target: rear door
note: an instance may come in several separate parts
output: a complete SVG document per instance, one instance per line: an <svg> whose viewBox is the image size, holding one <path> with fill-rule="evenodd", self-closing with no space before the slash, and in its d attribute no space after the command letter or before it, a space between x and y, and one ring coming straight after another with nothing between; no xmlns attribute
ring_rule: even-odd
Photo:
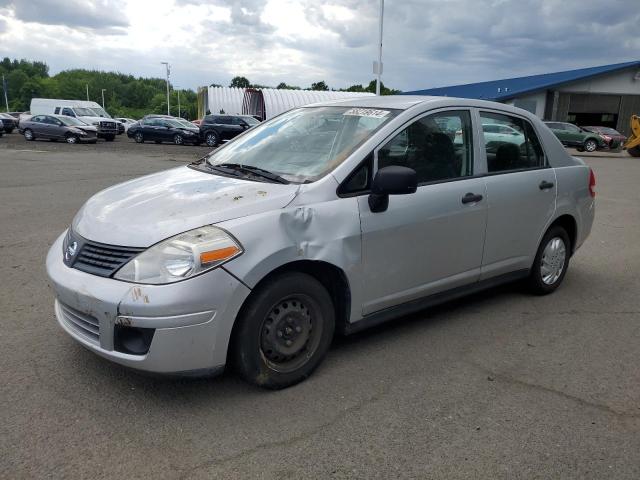
<svg viewBox="0 0 640 480"><path fill-rule="evenodd" d="M357 197L361 218L364 285L365 296L362 311L364 315L455 287L476 282L480 273L487 213L484 177L474 177L474 155L470 112L464 109L443 111L422 116L406 125L375 151L376 168L382 168L394 164L416 169L419 185L415 194L390 196L387 211L372 213L368 203L368 194Z"/></svg>
<svg viewBox="0 0 640 480"><path fill-rule="evenodd" d="M535 130L529 121L523 118L496 112L480 111L480 119L482 123L502 123L514 129L522 136L523 142L520 146L509 142L502 143L493 151L486 150L487 164L487 173L486 178L488 216L481 279L519 270L529 269L532 264L538 245L545 228L554 215L557 189L554 169L550 168Z"/></svg>

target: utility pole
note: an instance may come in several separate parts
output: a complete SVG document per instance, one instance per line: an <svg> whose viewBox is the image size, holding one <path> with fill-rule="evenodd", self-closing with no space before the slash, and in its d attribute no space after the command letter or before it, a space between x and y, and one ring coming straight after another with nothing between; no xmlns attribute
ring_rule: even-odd
<svg viewBox="0 0 640 480"><path fill-rule="evenodd" d="M87 82L86 87L86 96L88 102L89 100L89 87Z"/></svg>
<svg viewBox="0 0 640 480"><path fill-rule="evenodd" d="M374 62L374 73L377 74L376 81L376 95L379 96L381 87L381 76L383 68L382 61L382 52L383 30L384 1L385 0L380 0L379 27L378 62Z"/></svg>
<svg viewBox="0 0 640 480"><path fill-rule="evenodd" d="M165 65L166 69L166 81L167 101L167 115L170 115L170 105L169 88L169 84L170 66L168 62L161 62L161 64Z"/></svg>
<svg viewBox="0 0 640 480"><path fill-rule="evenodd" d="M2 76L2 81L4 93L6 108L7 113L9 110L8 102L7 85L4 74Z"/></svg>
<svg viewBox="0 0 640 480"><path fill-rule="evenodd" d="M102 101L102 107L104 110L105 106L104 93L106 90L107 89L101 89Z"/></svg>

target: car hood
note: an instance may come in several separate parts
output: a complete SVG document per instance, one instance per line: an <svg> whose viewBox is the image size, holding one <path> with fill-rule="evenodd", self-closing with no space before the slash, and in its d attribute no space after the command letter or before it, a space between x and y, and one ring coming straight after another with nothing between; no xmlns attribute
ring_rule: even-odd
<svg viewBox="0 0 640 480"><path fill-rule="evenodd" d="M282 208L292 201L298 189L298 185L265 183L214 175L184 166L135 179L103 190L89 199L74 218L73 230L86 239L106 244L137 247L147 247L174 235L205 225Z"/></svg>
<svg viewBox="0 0 640 480"><path fill-rule="evenodd" d="M90 125L72 125L74 126L70 126L70 128L75 128L80 129L85 131L96 132L97 130L98 129L94 126Z"/></svg>
<svg viewBox="0 0 640 480"><path fill-rule="evenodd" d="M104 117L84 116L77 117L85 122L93 123L94 122L103 122L101 121L117 123L115 120Z"/></svg>

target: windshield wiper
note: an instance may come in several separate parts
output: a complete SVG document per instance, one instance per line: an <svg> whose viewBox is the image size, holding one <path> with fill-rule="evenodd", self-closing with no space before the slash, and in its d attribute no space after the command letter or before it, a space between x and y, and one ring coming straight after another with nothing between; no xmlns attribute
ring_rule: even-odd
<svg viewBox="0 0 640 480"><path fill-rule="evenodd" d="M224 168L225 170L229 170L239 172L249 173L257 176L262 177L275 182L283 184L289 184L290 182L278 175L274 173L264 169L255 166L243 165L235 163L226 163L222 164L211 166L211 168Z"/></svg>

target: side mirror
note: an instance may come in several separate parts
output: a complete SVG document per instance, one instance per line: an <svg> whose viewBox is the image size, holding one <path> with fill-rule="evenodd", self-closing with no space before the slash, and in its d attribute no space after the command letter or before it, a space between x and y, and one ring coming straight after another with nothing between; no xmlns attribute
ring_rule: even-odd
<svg viewBox="0 0 640 480"><path fill-rule="evenodd" d="M373 180L371 192L368 201L371 211L375 213L385 211L388 207L389 195L399 195L416 193L417 187L417 176L416 171L410 168L401 166L388 166L378 170Z"/></svg>

